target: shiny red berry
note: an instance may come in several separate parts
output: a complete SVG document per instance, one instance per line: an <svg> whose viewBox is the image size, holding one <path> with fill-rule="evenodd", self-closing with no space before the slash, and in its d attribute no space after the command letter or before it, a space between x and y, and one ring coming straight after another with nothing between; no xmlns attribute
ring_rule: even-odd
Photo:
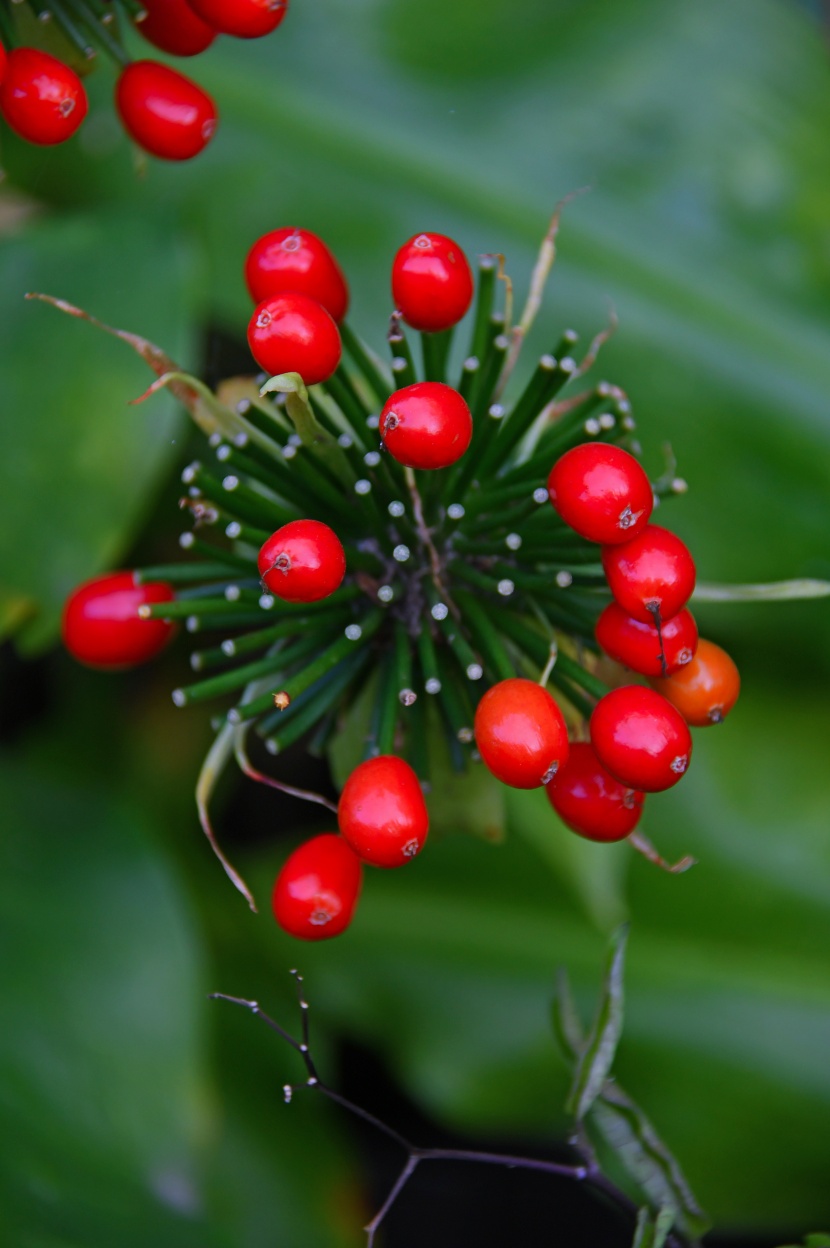
<svg viewBox="0 0 830 1248"><path fill-rule="evenodd" d="M362 882L362 867L358 858L342 838L334 833L323 833L302 844L289 856L276 879L272 895L272 909L277 922L289 935L308 940L320 940L340 935L350 924L360 894Z"/></svg>
<svg viewBox="0 0 830 1248"><path fill-rule="evenodd" d="M700 639L695 657L688 665L666 679L654 680L654 686L681 714L688 724L697 727L708 726L722 722L734 705L740 692L740 673L728 653L711 641Z"/></svg>
<svg viewBox="0 0 830 1248"><path fill-rule="evenodd" d="M248 327L248 342L254 358L261 368L272 375L293 372L299 373L307 386L327 380L337 369L342 355L342 346L337 326L328 311L316 301L303 294L287 293L264 299L255 310Z"/></svg>
<svg viewBox="0 0 830 1248"><path fill-rule="evenodd" d="M473 429L470 410L462 396L450 386L436 382L419 382L396 391L389 397L380 415L379 430L384 445L394 459L405 466L421 469L438 469L450 466L462 456L469 446Z"/></svg>
<svg viewBox="0 0 830 1248"><path fill-rule="evenodd" d="M1 40L0 42L0 83L2 83L3 77L4 79L8 59L7 52Z"/></svg>
<svg viewBox="0 0 830 1248"><path fill-rule="evenodd" d="M619 605L629 614L640 620L654 621L659 613L660 619L669 619L682 609L694 590L696 573L692 557L686 545L673 533L659 526L648 524L638 536L622 544L604 546L602 553L602 563L612 594Z"/></svg>
<svg viewBox="0 0 830 1248"><path fill-rule="evenodd" d="M680 780L688 768L692 745L689 729L681 714L663 697L651 689L635 685L628 685L612 690L597 703L590 721L591 743L600 762L621 784L647 792L661 791L671 787Z"/></svg>
<svg viewBox="0 0 830 1248"><path fill-rule="evenodd" d="M120 75L116 88L116 106L124 126L131 138L148 153L163 159L178 161L192 158L203 150L215 132L217 124L217 112L213 100L201 87L178 71L153 60L140 60L127 65Z"/></svg>
<svg viewBox="0 0 830 1248"><path fill-rule="evenodd" d="M69 139L78 129L87 113L87 97L80 79L70 67L51 55L32 47L18 47L9 52L0 87L0 111L12 129L29 142L42 145L57 144Z"/></svg>
<svg viewBox="0 0 830 1248"><path fill-rule="evenodd" d="M159 49L175 56L188 57L200 54L210 46L216 37L217 31L200 18L187 0L143 0L143 9L146 15L136 22L136 28L143 37Z"/></svg>
<svg viewBox="0 0 830 1248"><path fill-rule="evenodd" d="M303 294L321 304L337 323L344 318L349 302L349 292L346 280L333 254L322 240L310 231L291 227L284 227L265 234L255 242L248 254L245 265L245 278L250 295L256 304L272 296L287 293Z"/></svg>
<svg viewBox="0 0 830 1248"><path fill-rule="evenodd" d="M473 296L473 277L464 252L450 237L436 233L421 233L412 238L400 248L395 257L392 269L392 292L395 305L411 328L422 331L437 332L453 326L466 314Z"/></svg>
<svg viewBox="0 0 830 1248"><path fill-rule="evenodd" d="M188 0L195 12L216 31L241 38L259 38L272 32L284 20L288 7L288 0Z"/></svg>
<svg viewBox="0 0 830 1248"><path fill-rule="evenodd" d="M283 600L294 602L314 602L326 597L339 587L347 570L343 547L338 537L328 525L314 519L301 519L290 522L279 529L263 544L258 557L258 566L263 582L272 593Z"/></svg>
<svg viewBox="0 0 830 1248"><path fill-rule="evenodd" d="M391 755L382 755L360 763L348 778L342 792L338 808L338 822L342 835L363 861L379 867L390 868L401 866L421 851L428 834L428 813L419 781L412 767L401 758Z"/></svg>
<svg viewBox="0 0 830 1248"><path fill-rule="evenodd" d="M618 782L600 763L591 745L587 743L573 743L570 748L568 760L546 787L546 794L553 808L565 824L573 831L587 839L600 842L614 842L625 838L634 830L641 816L645 794Z"/></svg>
<svg viewBox="0 0 830 1248"><path fill-rule="evenodd" d="M693 615L686 608L662 622L659 630L652 621L646 622L629 615L615 601L606 606L597 621L595 633L597 642L610 657L634 671L649 677L659 677L676 672L691 661L698 645L698 632Z"/></svg>
<svg viewBox="0 0 830 1248"><path fill-rule="evenodd" d="M132 571L111 574L88 581L77 587L66 601L62 621L62 637L67 650L77 660L91 667L110 669L130 667L152 659L164 648L174 632L174 627L169 621L141 618L137 612L142 605L169 602L175 597L171 586L161 581L136 585Z"/></svg>
<svg viewBox="0 0 830 1248"><path fill-rule="evenodd" d="M548 477L548 490L552 504L564 521L587 540L605 544L624 542L632 538L647 525L653 506L653 491L647 475L636 458L617 446L596 442L589 442L570 449L555 463Z"/></svg>
<svg viewBox="0 0 830 1248"><path fill-rule="evenodd" d="M530 679L510 678L493 685L482 697L475 712L474 729L476 745L487 768L500 780L512 787L530 789L548 783L567 759L569 750L566 724L558 705L547 691Z"/></svg>

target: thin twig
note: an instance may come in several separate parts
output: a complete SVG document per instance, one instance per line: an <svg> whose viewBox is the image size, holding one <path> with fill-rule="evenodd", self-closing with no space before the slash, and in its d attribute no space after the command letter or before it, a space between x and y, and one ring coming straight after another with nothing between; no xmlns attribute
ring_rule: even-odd
<svg viewBox="0 0 830 1248"><path fill-rule="evenodd" d="M257 1002L221 993L211 993L209 998L223 1000L246 1008L259 1017L301 1056L307 1072L305 1084L285 1085L285 1099L290 1102L293 1091L307 1088L315 1090L376 1129L402 1148L406 1154L406 1160L380 1208L364 1228L367 1235L367 1248L373 1248L376 1235L384 1220L419 1164L424 1161L444 1161L496 1165L545 1173L585 1184L594 1189L610 1204L634 1223L640 1207L602 1173L587 1137L578 1133L571 1142L580 1159L579 1164L568 1164L514 1155L463 1149L419 1147L382 1120L326 1085L319 1076L309 1048L309 1006L302 991L302 977L295 969L290 973L295 977L302 1022L302 1040L297 1040L264 1012ZM666 1248L690 1248L690 1241L674 1229L665 1240Z"/></svg>

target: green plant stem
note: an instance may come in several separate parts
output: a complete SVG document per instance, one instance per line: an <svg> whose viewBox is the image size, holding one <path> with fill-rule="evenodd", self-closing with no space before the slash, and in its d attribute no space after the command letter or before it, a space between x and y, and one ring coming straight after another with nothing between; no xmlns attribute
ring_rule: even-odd
<svg viewBox="0 0 830 1248"><path fill-rule="evenodd" d="M382 405L391 390L391 382L384 374L380 365L376 363L368 349L359 337L352 329L347 321L343 321L339 327L343 343L352 360L369 386L374 392L376 397Z"/></svg>
<svg viewBox="0 0 830 1248"><path fill-rule="evenodd" d="M451 328L437 333L421 333L423 372L426 380L436 382L446 382L446 366L453 335Z"/></svg>
<svg viewBox="0 0 830 1248"><path fill-rule="evenodd" d="M173 585L197 582L206 582L217 578L229 576L229 565L218 560L214 562L201 562L152 565L134 570L133 574L136 584L145 584L155 581L165 581ZM214 554L220 555L222 553L214 550ZM250 568L249 562L246 566Z"/></svg>
<svg viewBox="0 0 830 1248"><path fill-rule="evenodd" d="M494 299L497 261L494 256L486 255L479 258L478 278L473 326L468 357L473 357L480 361L484 358L490 336L490 328Z"/></svg>

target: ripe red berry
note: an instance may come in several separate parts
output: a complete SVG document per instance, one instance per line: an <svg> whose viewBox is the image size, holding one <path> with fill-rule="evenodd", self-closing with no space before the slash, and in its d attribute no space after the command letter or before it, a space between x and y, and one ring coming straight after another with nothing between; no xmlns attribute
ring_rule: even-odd
<svg viewBox="0 0 830 1248"><path fill-rule="evenodd" d="M139 607L148 604L169 602L175 597L171 586L161 581L136 585L132 571L111 574L88 581L77 587L65 602L62 623L62 637L67 650L80 662L96 668L115 669L137 665L155 657L165 646L175 631L170 621L142 619L138 614Z"/></svg>
<svg viewBox="0 0 830 1248"><path fill-rule="evenodd" d="M340 935L350 924L360 894L362 882L362 865L355 854L341 837L334 833L323 833L302 844L287 859L276 879L272 895L272 908L277 923L288 933L301 939L320 940Z"/></svg>
<svg viewBox="0 0 830 1248"><path fill-rule="evenodd" d="M645 794L620 783L599 762L591 745L587 743L573 743L570 748L568 760L546 787L546 794L553 808L565 824L573 831L587 839L600 842L611 842L623 839L633 831L641 816Z"/></svg>
<svg viewBox="0 0 830 1248"><path fill-rule="evenodd" d="M136 28L143 37L159 49L173 55L187 57L202 53L210 46L216 37L217 31L199 17L187 0L143 0L143 9L146 15L136 22Z"/></svg>
<svg viewBox="0 0 830 1248"><path fill-rule="evenodd" d="M597 642L609 656L634 671L650 677L659 677L676 672L691 661L698 643L697 626L691 613L686 608L661 623L659 631L653 622L639 620L627 614L616 602L609 603L598 618L595 631Z"/></svg>
<svg viewBox="0 0 830 1248"><path fill-rule="evenodd" d="M245 265L245 280L254 303L260 303L271 296L287 293L303 294L321 304L337 323L342 320L348 308L349 292L346 280L335 258L325 243L310 231L287 226L265 234L255 242L248 254Z"/></svg>
<svg viewBox="0 0 830 1248"><path fill-rule="evenodd" d="M327 380L337 369L342 353L341 339L336 324L326 309L317 302L302 294L287 293L264 299L255 310L248 327L248 342L256 363L270 375L298 372L307 386Z"/></svg>
<svg viewBox="0 0 830 1248"><path fill-rule="evenodd" d="M597 442L589 442L572 448L557 460L548 476L548 490L552 504L565 522L587 540L607 544L629 541L647 525L653 506L653 491L647 476L637 459L619 447Z"/></svg>
<svg viewBox="0 0 830 1248"><path fill-rule="evenodd" d="M401 758L391 755L382 755L360 763L348 778L342 792L338 808L338 822L342 835L363 861L379 867L392 868L400 866L419 853L426 841L428 830L428 814L420 784L413 769Z"/></svg>
<svg viewBox="0 0 830 1248"><path fill-rule="evenodd" d="M0 82L1 84L4 77L8 59L5 47L0 40Z"/></svg>
<svg viewBox="0 0 830 1248"><path fill-rule="evenodd" d="M688 665L666 679L655 680L654 686L681 714L688 724L699 727L721 723L734 705L740 692L740 675L737 667L729 655L713 642L701 638L694 658Z"/></svg>
<svg viewBox="0 0 830 1248"><path fill-rule="evenodd" d="M166 160L187 160L199 154L211 139L217 126L217 112L213 100L200 86L176 70L152 60L140 60L127 65L121 73L116 88L116 106L124 127L135 142L152 155Z"/></svg>
<svg viewBox="0 0 830 1248"><path fill-rule="evenodd" d="M0 111L13 130L29 142L42 145L61 143L71 137L80 126L87 112L87 97L80 79L70 67L51 55L32 47L18 47L9 52L0 88Z"/></svg>
<svg viewBox="0 0 830 1248"><path fill-rule="evenodd" d="M510 678L493 685L480 700L475 714L474 729L476 744L486 766L498 779L515 788L530 789L548 783L568 758L569 749L566 724L559 708L550 694L535 682L522 678Z"/></svg>
<svg viewBox="0 0 830 1248"><path fill-rule="evenodd" d="M689 730L682 716L667 700L653 690L638 685L628 685L612 690L597 703L590 721L591 742L600 762L622 784L648 792L662 791L671 787L681 779L688 767L692 746Z"/></svg>
<svg viewBox="0 0 830 1248"><path fill-rule="evenodd" d="M434 233L422 233L413 237L398 250L392 268L392 293L395 304L411 327L419 331L436 332L452 327L466 314L473 296L473 278L465 255L457 243L445 235Z"/></svg>
<svg viewBox="0 0 830 1248"><path fill-rule="evenodd" d="M285 601L298 602L314 602L326 597L339 587L347 570L343 547L338 537L328 525L312 519L301 519L290 522L279 529L263 544L258 557L258 566L263 582L272 593Z"/></svg>
<svg viewBox="0 0 830 1248"><path fill-rule="evenodd" d="M271 33L284 20L288 7L288 0L187 0L200 17L217 31L241 38L257 38Z"/></svg>
<svg viewBox="0 0 830 1248"><path fill-rule="evenodd" d="M379 431L385 447L396 461L408 467L423 469L438 469L450 466L462 456L469 446L473 429L470 410L462 396L450 386L436 382L419 382L398 390L389 397L380 416Z"/></svg>
<svg viewBox="0 0 830 1248"><path fill-rule="evenodd" d="M638 536L622 544L604 546L602 553L602 564L614 598L629 614L640 620L654 621L658 613L661 619L669 619L681 610L693 592L696 574L693 559L687 547L674 533L655 525L647 525Z"/></svg>

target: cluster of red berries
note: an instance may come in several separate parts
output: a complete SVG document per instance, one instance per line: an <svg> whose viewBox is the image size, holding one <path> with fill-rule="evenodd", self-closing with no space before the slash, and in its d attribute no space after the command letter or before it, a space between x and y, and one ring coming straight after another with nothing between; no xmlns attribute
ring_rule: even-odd
<svg viewBox="0 0 830 1248"><path fill-rule="evenodd" d="M39 20L51 19L83 63L95 57L97 43L119 63L120 71L115 92L115 107L127 133L143 150L161 159L188 160L203 150L216 130L218 116L214 101L195 81L169 66L150 59L130 60L121 41L114 6L107 4L99 15L84 2L64 0L58 6L45 0L36 7ZM61 143L73 136L86 116L89 103L80 77L68 63L33 46L15 46L8 53L0 40L0 114L14 131L31 143L46 145ZM135 28L154 46L174 56L190 57L205 51L220 33L250 39L266 35L277 27L285 15L289 0L140 0L128 5ZM0 31L10 39L11 23L3 20Z"/></svg>
<svg viewBox="0 0 830 1248"><path fill-rule="evenodd" d="M470 308L475 292L471 269L458 244L440 234L417 234L399 250L392 269L391 377L347 324L348 285L330 249L311 232L291 227L266 233L250 250L244 272L255 309L247 332L252 353L271 380L226 410L210 442L227 475L218 479L198 461L183 476L197 530L181 540L197 561L148 570L100 582L96 616L94 587L81 587L67 607L64 633L69 649L87 662L115 664L147 658L165 643L174 619L185 619L189 630L223 629L224 641L191 656L204 678L173 693L177 705L244 690L227 714L227 725L253 726L274 753L311 733L311 746L322 749L369 678L377 693L363 759L347 781L338 806L339 832L317 836L290 855L273 888L273 912L286 931L311 940L344 930L358 901L363 863L399 867L419 852L427 835L428 736L441 732L458 771L480 758L498 780L522 789L542 787L567 827L590 839L613 842L633 833L646 793L667 789L685 774L692 748L688 724L720 722L737 698L738 672L723 651L701 640L686 604L696 584L693 560L679 538L650 522L655 491L628 445L633 426L624 393L604 383L561 400L558 393L580 375L571 353L577 336L567 330L508 409L500 399L512 365L503 317L494 311L495 258L481 257L471 348L456 385L449 384L451 330ZM604 653L654 685L604 683L596 660ZM424 376L419 379L403 324L420 331ZM217 525L231 546L202 540ZM98 635L106 616L113 636Z"/></svg>

